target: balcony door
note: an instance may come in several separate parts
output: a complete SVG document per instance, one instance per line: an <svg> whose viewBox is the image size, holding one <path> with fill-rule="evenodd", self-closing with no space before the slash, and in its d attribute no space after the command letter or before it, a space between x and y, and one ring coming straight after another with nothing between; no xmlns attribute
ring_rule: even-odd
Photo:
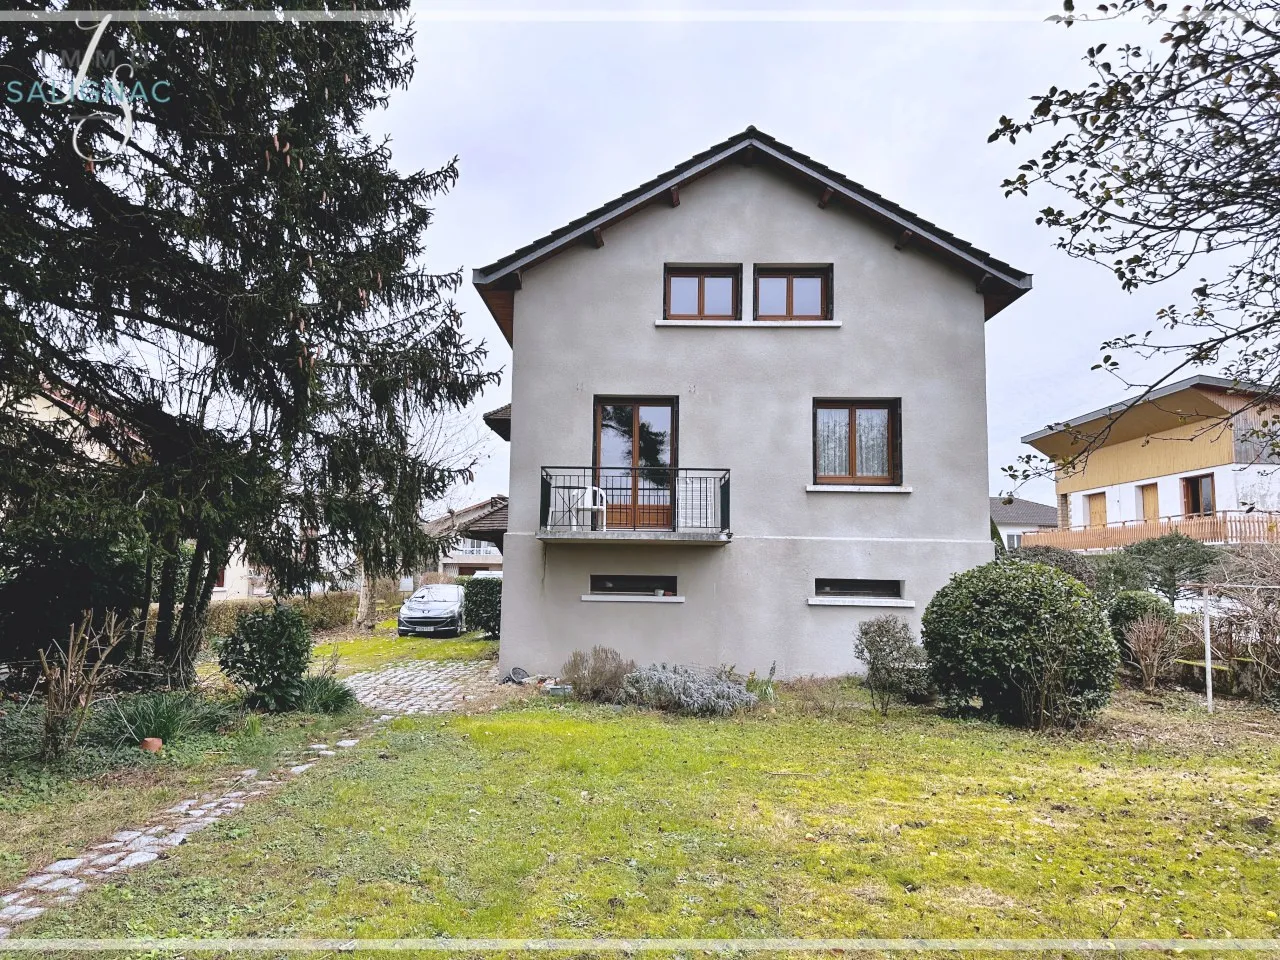
<svg viewBox="0 0 1280 960"><path fill-rule="evenodd" d="M595 405L595 484L604 492L607 502L607 525L609 529L673 529L676 453L677 406L674 398L597 398Z"/></svg>

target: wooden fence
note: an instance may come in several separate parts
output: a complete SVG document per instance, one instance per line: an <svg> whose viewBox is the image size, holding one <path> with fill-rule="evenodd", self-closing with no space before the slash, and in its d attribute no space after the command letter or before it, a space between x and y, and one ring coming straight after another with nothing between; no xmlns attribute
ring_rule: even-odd
<svg viewBox="0 0 1280 960"><path fill-rule="evenodd" d="M1074 550L1099 550L1112 549L1177 532L1207 543L1280 543L1280 512L1264 511L1223 511L1213 515L1168 517L1152 521L1144 520L1124 521L1102 525L1054 529L1022 534L1021 546L1051 546Z"/></svg>

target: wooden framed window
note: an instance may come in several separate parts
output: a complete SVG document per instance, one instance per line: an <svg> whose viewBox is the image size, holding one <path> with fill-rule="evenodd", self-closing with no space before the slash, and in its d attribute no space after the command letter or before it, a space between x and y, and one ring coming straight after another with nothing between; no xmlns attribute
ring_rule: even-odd
<svg viewBox="0 0 1280 960"><path fill-rule="evenodd" d="M819 597L828 596L873 598L882 599L902 599L902 580L816 578L815 583L815 595Z"/></svg>
<svg viewBox="0 0 1280 960"><path fill-rule="evenodd" d="M757 265L755 269L754 296L754 316L757 321L808 321L827 320L831 318L831 267L770 267Z"/></svg>
<svg viewBox="0 0 1280 960"><path fill-rule="evenodd" d="M813 436L814 440L814 484L902 484L900 404L899 400L849 400L817 399L814 404Z"/></svg>
<svg viewBox="0 0 1280 960"><path fill-rule="evenodd" d="M222 567L219 571L216 581L215 586L216 589L224 589L226 585L225 581L226 579L226 568Z"/></svg>
<svg viewBox="0 0 1280 960"><path fill-rule="evenodd" d="M664 317L669 320L736 320L740 318L741 265L731 266L681 266L667 265L665 269L664 288Z"/></svg>
<svg viewBox="0 0 1280 960"><path fill-rule="evenodd" d="M677 592L677 577L672 575L590 575L590 594L614 594L644 596L675 596Z"/></svg>
<svg viewBox="0 0 1280 960"><path fill-rule="evenodd" d="M1184 508L1184 516L1211 516L1215 514L1216 506L1214 479L1213 474L1206 474L1192 477L1187 477L1182 480Z"/></svg>

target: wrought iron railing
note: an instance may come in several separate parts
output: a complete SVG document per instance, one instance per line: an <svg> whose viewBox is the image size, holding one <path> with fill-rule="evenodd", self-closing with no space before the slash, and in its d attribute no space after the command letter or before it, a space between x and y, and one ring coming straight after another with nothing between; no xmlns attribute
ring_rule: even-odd
<svg viewBox="0 0 1280 960"><path fill-rule="evenodd" d="M547 531L657 531L728 532L730 528L730 477L728 469L697 469L654 467L542 467L540 525Z"/></svg>

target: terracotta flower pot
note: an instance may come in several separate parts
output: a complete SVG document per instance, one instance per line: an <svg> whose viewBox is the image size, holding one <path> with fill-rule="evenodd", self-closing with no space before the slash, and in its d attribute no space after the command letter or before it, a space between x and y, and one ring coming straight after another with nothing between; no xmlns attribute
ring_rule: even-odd
<svg viewBox="0 0 1280 960"><path fill-rule="evenodd" d="M160 738L148 737L141 741L140 746L143 751L153 753L157 753L163 748L163 742Z"/></svg>

